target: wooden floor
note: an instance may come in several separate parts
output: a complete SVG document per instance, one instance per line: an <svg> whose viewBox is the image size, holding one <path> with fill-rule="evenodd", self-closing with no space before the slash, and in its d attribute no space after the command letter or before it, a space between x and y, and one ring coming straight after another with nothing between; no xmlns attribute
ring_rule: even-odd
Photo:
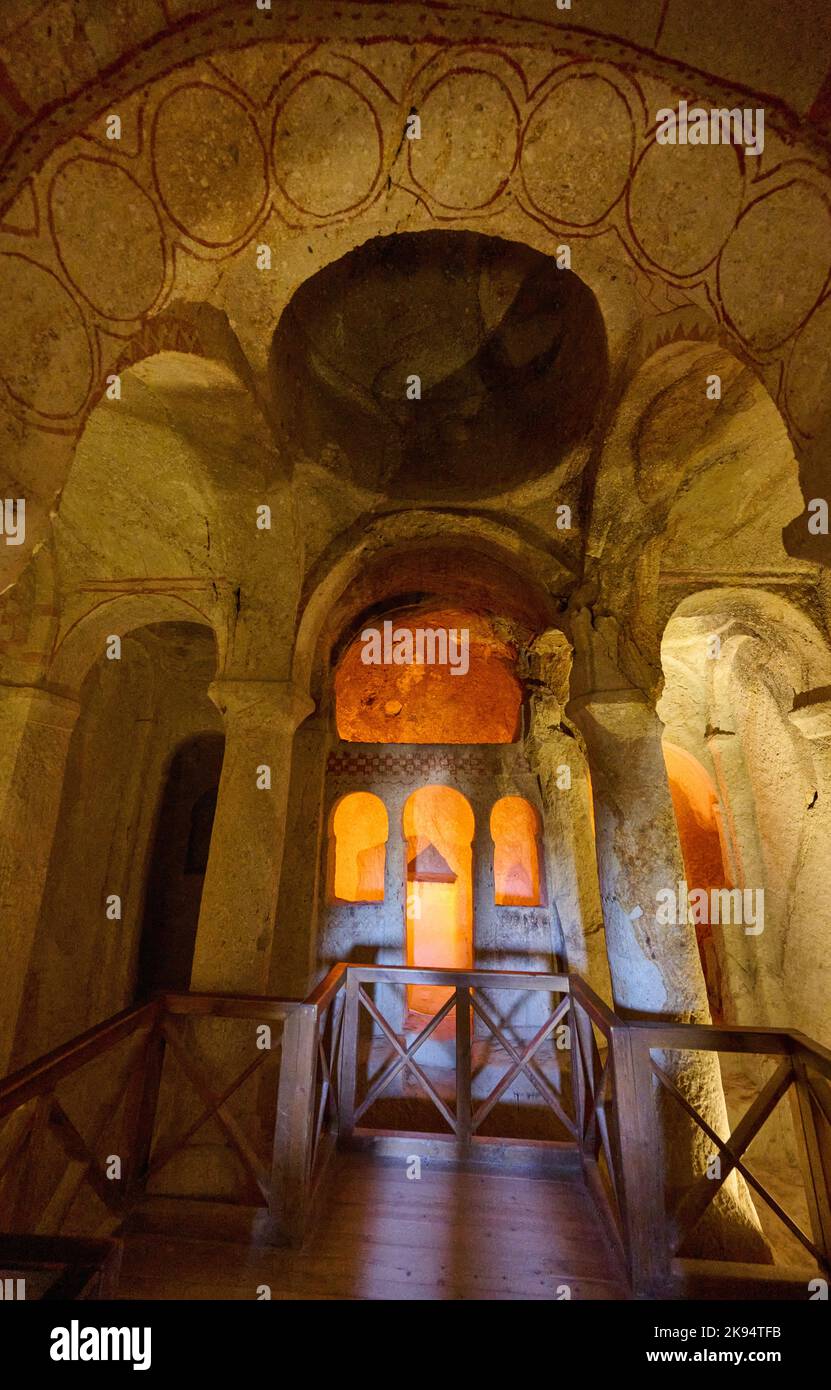
<svg viewBox="0 0 831 1390"><path fill-rule="evenodd" d="M327 1202L316 1230L301 1252L176 1237L149 1230L126 1236L119 1297L162 1299L256 1299L258 1286L268 1284L273 1299L450 1300L549 1300L566 1297L587 1300L625 1298L627 1293L622 1271L581 1180L423 1167L420 1180L407 1180L404 1162L355 1154L337 1154Z"/></svg>

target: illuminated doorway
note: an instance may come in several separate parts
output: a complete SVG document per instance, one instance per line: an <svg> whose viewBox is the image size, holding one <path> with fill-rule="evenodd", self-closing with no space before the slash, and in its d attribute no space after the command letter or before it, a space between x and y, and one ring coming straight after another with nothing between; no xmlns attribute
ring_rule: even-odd
<svg viewBox="0 0 831 1390"><path fill-rule="evenodd" d="M474 827L474 816L466 797L448 786L428 786L415 791L404 804L403 827L406 840L406 950L407 965L422 968L436 967L471 969L473 964L472 843ZM452 991L446 987L414 985L407 988L407 1002L411 1013L432 1016L445 1002Z"/></svg>

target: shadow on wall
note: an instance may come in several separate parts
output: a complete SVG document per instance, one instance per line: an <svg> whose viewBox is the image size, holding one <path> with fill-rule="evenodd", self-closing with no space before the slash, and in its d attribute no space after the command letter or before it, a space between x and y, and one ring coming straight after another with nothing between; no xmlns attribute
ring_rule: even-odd
<svg viewBox="0 0 831 1390"><path fill-rule="evenodd" d="M186 991L189 987L197 928L224 751L224 738L219 734L204 734L188 740L173 755L161 799L150 865L136 979L136 998L140 999L159 989Z"/></svg>

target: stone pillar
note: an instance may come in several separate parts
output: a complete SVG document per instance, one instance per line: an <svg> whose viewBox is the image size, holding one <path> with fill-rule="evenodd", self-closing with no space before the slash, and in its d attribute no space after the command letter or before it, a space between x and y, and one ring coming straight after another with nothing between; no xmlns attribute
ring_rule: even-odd
<svg viewBox="0 0 831 1390"><path fill-rule="evenodd" d="M499 953L500 945L497 929L497 916L494 899L494 846L490 830L490 812L499 795L495 787L487 798L474 793L467 796L474 815L474 831L471 846L472 904L473 914L473 952L475 968L494 969L503 968Z"/></svg>
<svg viewBox="0 0 831 1390"><path fill-rule="evenodd" d="M226 745L197 934L191 983L193 991L266 993L272 950L280 950L280 928L275 926L276 905L283 854L294 735L299 723L314 710L313 702L290 682L220 679L209 686L209 694L225 720ZM270 769L270 788L258 788L258 767ZM289 932L292 924L284 923L282 931Z"/></svg>
<svg viewBox="0 0 831 1390"><path fill-rule="evenodd" d="M567 970L578 972L603 999L610 1003L612 997L596 860L591 792L584 749L575 729L569 728L556 694L542 691L531 697L531 726L527 746L529 759L539 779L544 807L543 847L545 857L546 885L552 912L557 914L565 946Z"/></svg>
<svg viewBox="0 0 831 1390"><path fill-rule="evenodd" d="M719 799L727 822L724 839L732 882L741 889L763 887L766 877L751 783L740 735L724 727L726 721L720 717L718 729L706 733L705 740L713 765ZM740 928L723 928L720 942L724 982L730 1003L732 1022L744 1025L786 1026L787 1021L782 1012L781 990L777 984L781 977L774 940L779 934L772 931L768 930L760 936L749 936Z"/></svg>
<svg viewBox="0 0 831 1390"><path fill-rule="evenodd" d="M568 712L584 737L590 767L596 825L597 865L615 1007L634 1016L670 1016L678 1021L710 1022L706 988L693 925L687 921L686 903L675 925L657 925L658 891L677 889L685 873L661 744L663 728L653 705L642 691L631 684L616 664L616 629L610 621L593 626L586 609L574 616L575 663Z"/></svg>
<svg viewBox="0 0 831 1390"><path fill-rule="evenodd" d="M611 619L593 625L587 609L574 615L575 667L569 712L585 738L594 795L598 872L615 1009L626 1016L708 1024L711 1019L695 931L684 902L674 924L658 922L659 890L675 890L684 879L683 862L661 743L663 728L651 701L627 679L617 663L617 627ZM734 1171L726 1181L696 1228L691 1253L751 1260L771 1259L747 1190ZM670 1196L670 1209L694 1177L705 1171L714 1146L674 1100L656 1095L664 1140L663 1165ZM658 1055L658 1061L715 1132L725 1137L730 1129L717 1054L701 1052Z"/></svg>
<svg viewBox="0 0 831 1390"><path fill-rule="evenodd" d="M375 965L407 965L407 841L403 826L403 811L412 789L398 783L385 789L382 796L388 815L388 835L385 860L385 887L382 922L382 940L373 953ZM390 1019L397 1032L402 1030L407 1012L406 989L395 985L377 985L374 996L382 1013Z"/></svg>
<svg viewBox="0 0 831 1390"><path fill-rule="evenodd" d="M828 998L831 970L827 956L826 933L831 914L831 885L828 872L828 850L831 843L831 702L822 698L823 692L811 692L802 698L790 715L791 721L808 743L814 775L814 789L809 809L804 812L805 829L799 878L795 888L792 917L783 951L788 963L785 1006L790 1026L795 1021L798 1028L827 1046L831 1046L831 1023L829 1019Z"/></svg>
<svg viewBox="0 0 831 1390"><path fill-rule="evenodd" d="M653 707L640 691L598 691L573 702L570 709L586 740L591 769L596 821L598 872L615 1006L636 1016L669 1015L680 1021L710 1022L710 1012L694 928L687 920L687 904L682 904L675 925L656 924L660 890L676 891L685 874L661 744L662 726Z"/></svg>
<svg viewBox="0 0 831 1390"><path fill-rule="evenodd" d="M0 1074L7 1072L39 917L63 787L66 758L80 706L76 700L36 687L0 685L0 918L4 933L3 986L0 992Z"/></svg>
<svg viewBox="0 0 831 1390"><path fill-rule="evenodd" d="M286 840L278 903L278 921L292 923L292 931L282 935L278 949L271 954L268 993L284 997L304 997L322 973L318 963L319 917L325 906L321 901L321 865L325 832L325 777L330 738L328 717L319 713L299 727L294 743Z"/></svg>

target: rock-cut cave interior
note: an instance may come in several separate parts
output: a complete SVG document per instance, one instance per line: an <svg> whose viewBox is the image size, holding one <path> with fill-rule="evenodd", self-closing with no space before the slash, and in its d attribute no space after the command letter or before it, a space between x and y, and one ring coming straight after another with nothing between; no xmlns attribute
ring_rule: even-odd
<svg viewBox="0 0 831 1390"><path fill-rule="evenodd" d="M78 1296L160 1299L295 1298L724 1298L826 1286L831 1253L831 547L828 537L831 347L829 16L821 0L774 8L750 46L731 5L693 18L679 0L610 5L390 5L187 0L96 9L76 0L52 7L11 0L0 19L0 564L0 1267L38 1287L86 1241L98 1252ZM705 141L660 131L681 104L765 114L761 150L716 113Z"/></svg>

